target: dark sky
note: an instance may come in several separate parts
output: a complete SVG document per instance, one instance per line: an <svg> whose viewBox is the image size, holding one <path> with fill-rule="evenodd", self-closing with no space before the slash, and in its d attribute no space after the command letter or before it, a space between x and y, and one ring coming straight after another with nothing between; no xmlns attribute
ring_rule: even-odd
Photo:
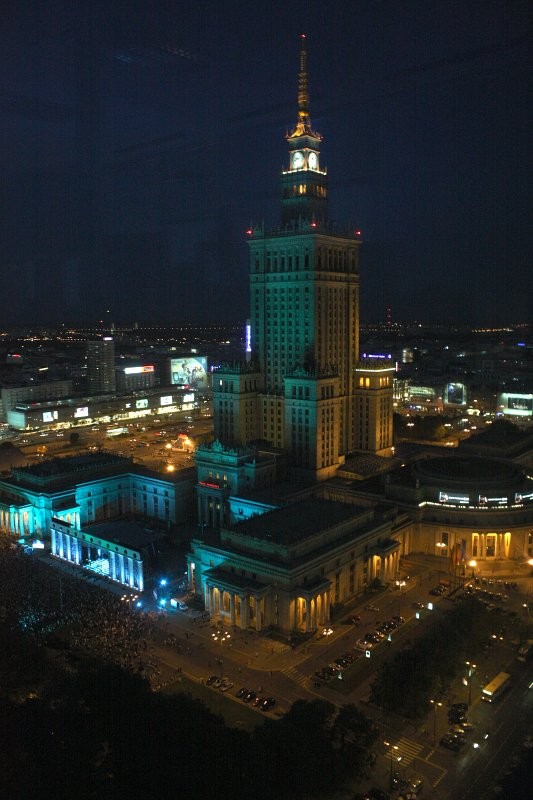
<svg viewBox="0 0 533 800"><path fill-rule="evenodd" d="M364 232L361 255L362 321L383 320L389 303L393 319L498 324L532 320L530 227L532 181L529 137L528 0L356 0L295 3L282 2L133 0L97 2L4 0L0 19L1 189L0 322L93 322L104 317L117 323L240 320L248 315L248 258L244 232L251 221L276 225L279 219L279 172L287 163L286 129L295 124L300 33L307 33L311 123L323 134L322 161L328 168L332 219L353 222Z"/></svg>

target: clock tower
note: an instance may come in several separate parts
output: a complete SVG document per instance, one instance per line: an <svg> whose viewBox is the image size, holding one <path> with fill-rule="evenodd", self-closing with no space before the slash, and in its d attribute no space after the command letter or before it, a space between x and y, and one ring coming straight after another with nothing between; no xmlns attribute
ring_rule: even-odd
<svg viewBox="0 0 533 800"><path fill-rule="evenodd" d="M306 38L303 34L301 40L298 103L298 118L295 128L286 136L289 146L289 169L282 171L282 224L291 225L303 221L310 223L324 223L327 218L327 172L320 168L320 144L323 137L312 129L309 112Z"/></svg>

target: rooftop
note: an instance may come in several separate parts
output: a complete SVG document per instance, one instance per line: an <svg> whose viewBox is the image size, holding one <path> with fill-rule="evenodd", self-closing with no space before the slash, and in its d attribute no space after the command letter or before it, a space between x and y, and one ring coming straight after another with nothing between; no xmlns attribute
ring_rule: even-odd
<svg viewBox="0 0 533 800"><path fill-rule="evenodd" d="M257 516L248 519L235 525L233 531L254 538L267 540L277 544L288 544L295 543L369 511L356 506L328 500L313 498L309 498L303 502L294 504Z"/></svg>

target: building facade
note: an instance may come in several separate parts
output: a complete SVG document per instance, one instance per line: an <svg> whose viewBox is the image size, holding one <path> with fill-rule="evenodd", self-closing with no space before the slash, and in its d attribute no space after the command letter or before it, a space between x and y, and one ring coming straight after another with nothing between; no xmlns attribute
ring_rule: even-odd
<svg viewBox="0 0 533 800"><path fill-rule="evenodd" d="M359 262L360 232L351 227L342 232L328 218L328 176L321 164L321 135L312 128L309 112L306 41L301 37L297 123L287 136L288 166L281 173L281 223L276 229L267 231L259 225L248 230L250 253L250 362L239 368L235 365L224 366L214 374L215 435L228 446L248 446L254 439L286 451L293 471L316 481L332 477L347 455L357 450L387 452L392 447L392 375L366 391L358 385L359 353ZM375 407L368 416L366 399Z"/></svg>
<svg viewBox="0 0 533 800"><path fill-rule="evenodd" d="M259 631L272 627L288 636L294 633L309 633L330 622L332 607L343 605L354 599L376 579L385 582L393 580L398 573L408 519L393 512L383 513L370 507L361 507L312 496L303 501L262 513L226 528L208 538L193 538L188 561L189 586L203 598L207 610L223 624Z"/></svg>
<svg viewBox="0 0 533 800"><path fill-rule="evenodd" d="M88 390L90 394L102 394L114 392L116 387L115 370L115 347L113 337L106 336L99 340L87 341L87 380Z"/></svg>
<svg viewBox="0 0 533 800"><path fill-rule="evenodd" d="M157 522L163 529L187 518L190 513L194 479L192 470L182 471L171 477L160 476L132 463L129 459L107 453L92 453L78 456L52 459L12 470L9 477L0 479L0 532L19 538L48 539L53 519L69 526L75 531L86 530L88 526L109 520L127 517Z"/></svg>

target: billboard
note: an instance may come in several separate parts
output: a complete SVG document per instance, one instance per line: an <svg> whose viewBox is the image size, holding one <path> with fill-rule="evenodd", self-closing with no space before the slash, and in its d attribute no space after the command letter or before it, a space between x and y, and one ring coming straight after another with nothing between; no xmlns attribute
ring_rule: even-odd
<svg viewBox="0 0 533 800"><path fill-rule="evenodd" d="M503 393L499 395L498 402L499 408L503 413L504 415L529 417L533 416L533 394L515 394Z"/></svg>
<svg viewBox="0 0 533 800"><path fill-rule="evenodd" d="M207 373L207 357L195 357L191 356L177 359L171 359L170 364L171 380L171 384L189 388L192 390L204 390L208 388Z"/></svg>
<svg viewBox="0 0 533 800"><path fill-rule="evenodd" d="M147 398L141 398L143 399L136 400L135 405L136 409L147 409L149 404Z"/></svg>
<svg viewBox="0 0 533 800"><path fill-rule="evenodd" d="M155 368L154 365L145 365L143 366L127 367L123 370L126 375L153 373Z"/></svg>
<svg viewBox="0 0 533 800"><path fill-rule="evenodd" d="M54 411L49 411L43 412L43 422L53 422L58 419L58 411L56 410L52 410Z"/></svg>
<svg viewBox="0 0 533 800"><path fill-rule="evenodd" d="M466 405L466 389L463 383L448 383L445 388L444 395L444 402L449 405Z"/></svg>
<svg viewBox="0 0 533 800"><path fill-rule="evenodd" d="M167 406L172 405L172 395L168 395L170 396L164 396L160 398L160 405L163 406Z"/></svg>
<svg viewBox="0 0 533 800"><path fill-rule="evenodd" d="M439 502L447 504L469 504L469 495L459 494L450 494L446 492L441 491L439 494Z"/></svg>
<svg viewBox="0 0 533 800"><path fill-rule="evenodd" d="M75 409L74 414L74 418L85 418L89 416L89 412L88 407L80 407Z"/></svg>

